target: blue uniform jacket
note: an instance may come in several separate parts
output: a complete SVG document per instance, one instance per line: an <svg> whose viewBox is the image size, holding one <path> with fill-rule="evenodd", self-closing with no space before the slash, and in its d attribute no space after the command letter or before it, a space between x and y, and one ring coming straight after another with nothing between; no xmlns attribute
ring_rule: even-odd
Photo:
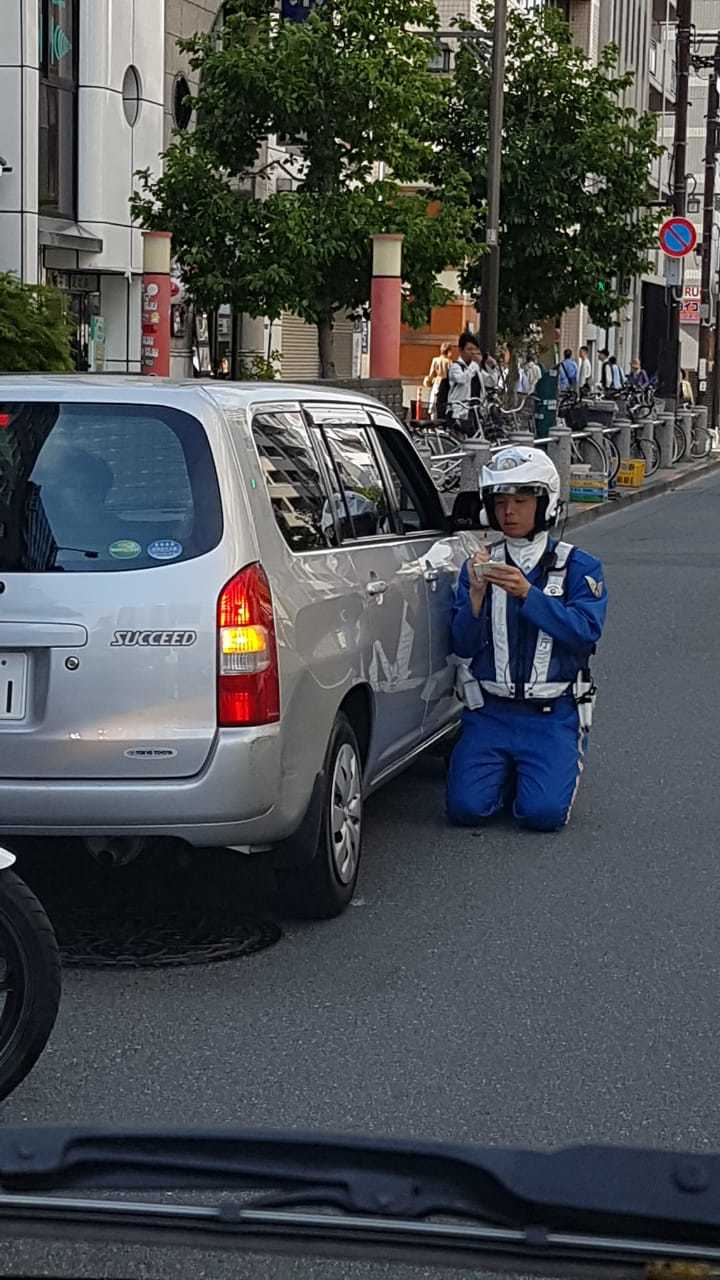
<svg viewBox="0 0 720 1280"><path fill-rule="evenodd" d="M507 594L507 618L510 661L509 679L517 688L533 682L533 662L539 629L545 632L555 640L547 680L555 682L573 681L580 670L585 667L601 635L607 609L607 593L602 565L598 559L575 547L567 563L564 598L542 594L547 579L546 556L527 576L532 588L524 601ZM452 613L451 631L453 652L462 660L470 660L472 673L478 681L494 681L496 676L491 614L491 595L502 588L489 586L479 617L473 617L469 596L468 567L464 564L459 578ZM557 541L549 540L548 551L554 550Z"/></svg>

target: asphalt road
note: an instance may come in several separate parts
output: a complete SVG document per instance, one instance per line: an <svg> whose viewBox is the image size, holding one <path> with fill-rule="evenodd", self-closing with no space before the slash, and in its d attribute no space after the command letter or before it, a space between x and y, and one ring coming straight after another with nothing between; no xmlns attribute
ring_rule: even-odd
<svg viewBox="0 0 720 1280"><path fill-rule="evenodd" d="M238 962L173 971L67 972L60 1020L44 1058L2 1111L2 1121L283 1126L552 1147L577 1142L629 1143L720 1150L720 1115L716 1095L720 1056L718 911L718 785L720 694L716 663L720 548L720 475L715 475L577 531L577 541L603 558L611 596L609 624L596 668L602 684L590 757L571 825L562 835L521 834L507 825L476 832L448 830L443 820L443 776L439 761L426 761L371 800L359 896L343 919L320 925L288 925L279 944ZM267 1275L351 1275L348 1271L272 1263ZM220 1275L219 1268L201 1266L193 1275ZM247 1274L266 1275L259 1263Z"/></svg>

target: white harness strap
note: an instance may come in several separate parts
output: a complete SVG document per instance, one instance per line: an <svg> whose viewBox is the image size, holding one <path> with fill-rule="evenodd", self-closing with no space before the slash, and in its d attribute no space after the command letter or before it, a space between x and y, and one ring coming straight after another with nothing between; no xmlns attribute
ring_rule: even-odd
<svg viewBox="0 0 720 1280"><path fill-rule="evenodd" d="M553 652L554 638L541 630L538 634L532 669L532 679L525 689L525 698L547 700L561 696L569 687L569 682L548 682L548 675ZM573 549L572 543L558 542L555 551L555 564L549 573L543 593L551 597L562 598L565 591L565 582L568 562Z"/></svg>
<svg viewBox="0 0 720 1280"><path fill-rule="evenodd" d="M515 685L510 680L510 660L507 615L508 594L504 590L491 586L491 610L493 645L495 664L495 681L483 683L482 687L488 692L497 696L512 698L515 696ZM491 552L491 560L500 563L505 563L505 543L503 539L494 545Z"/></svg>

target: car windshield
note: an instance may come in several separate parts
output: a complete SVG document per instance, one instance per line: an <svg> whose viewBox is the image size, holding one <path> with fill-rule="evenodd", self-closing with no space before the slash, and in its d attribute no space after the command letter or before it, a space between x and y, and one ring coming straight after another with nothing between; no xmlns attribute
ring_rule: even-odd
<svg viewBox="0 0 720 1280"><path fill-rule="evenodd" d="M0 1276L74 1280L370 1280L506 1274L555 1280L720 1280L718 826L720 527L720 0L5 0L0 23L0 914Z"/></svg>

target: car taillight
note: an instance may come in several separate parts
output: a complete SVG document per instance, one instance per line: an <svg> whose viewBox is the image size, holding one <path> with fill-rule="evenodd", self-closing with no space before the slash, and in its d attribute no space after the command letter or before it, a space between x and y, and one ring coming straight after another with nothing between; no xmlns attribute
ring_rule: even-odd
<svg viewBox="0 0 720 1280"><path fill-rule="evenodd" d="M277 722L280 714L279 695L279 679L274 618L269 582L261 564L255 563L246 567L227 584L219 597L217 622L219 659L218 674L218 726L223 727L253 726Z"/></svg>

